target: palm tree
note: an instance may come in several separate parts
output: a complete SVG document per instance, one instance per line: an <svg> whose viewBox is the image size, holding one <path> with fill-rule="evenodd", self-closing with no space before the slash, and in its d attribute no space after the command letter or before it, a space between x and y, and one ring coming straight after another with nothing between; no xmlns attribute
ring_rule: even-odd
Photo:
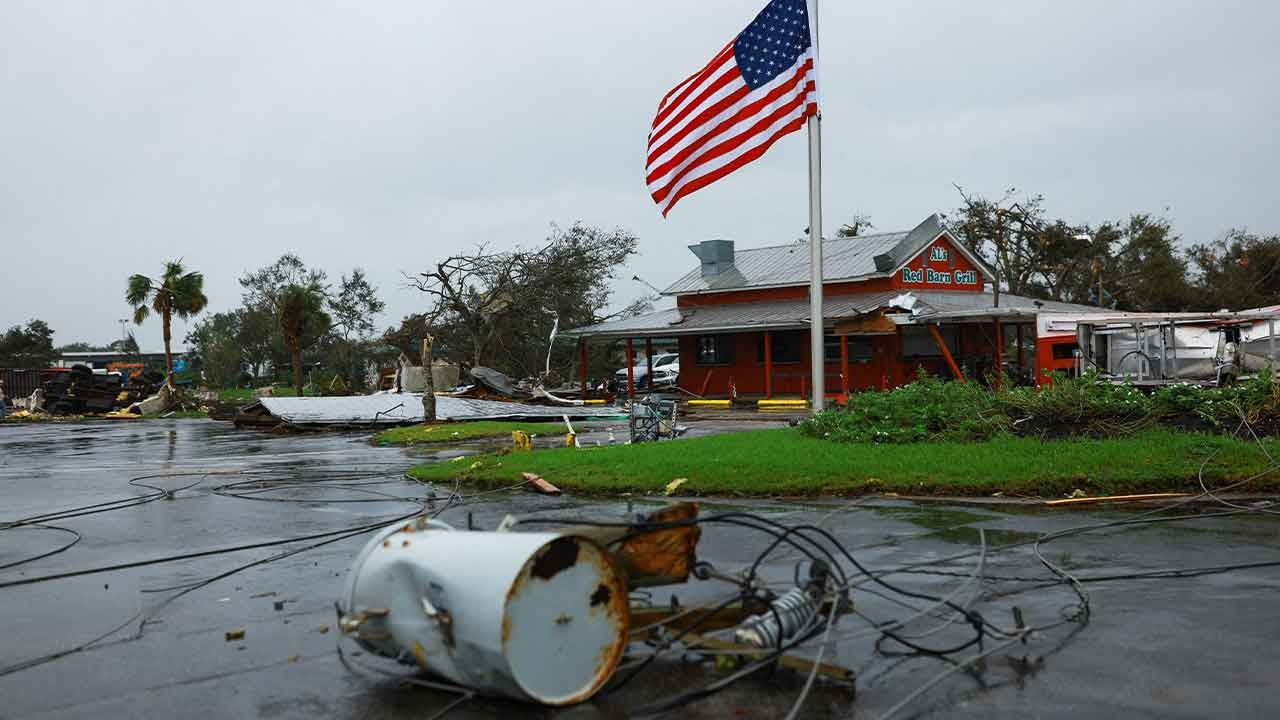
<svg viewBox="0 0 1280 720"><path fill-rule="evenodd" d="M132 275L127 282L126 302L134 308L133 322L140 326L153 310L161 316L163 325L163 337L167 371L166 382L172 388L174 375L171 348L171 320L174 315L186 319L200 312L209 302L203 291L203 275L198 272L187 272L180 261L165 261L163 274L158 283L146 276L139 274Z"/></svg>
<svg viewBox="0 0 1280 720"><path fill-rule="evenodd" d="M331 319L324 309L324 296L316 288L306 285L293 284L284 288L278 297L277 304L284 344L291 354L294 383L298 397L303 396L302 368L301 352L303 347L311 344L320 336L328 331L331 325Z"/></svg>

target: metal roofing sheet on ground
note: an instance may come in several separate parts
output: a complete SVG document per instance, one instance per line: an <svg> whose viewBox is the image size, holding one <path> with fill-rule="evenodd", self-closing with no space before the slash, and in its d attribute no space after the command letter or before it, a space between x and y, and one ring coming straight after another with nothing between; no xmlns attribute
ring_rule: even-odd
<svg viewBox="0 0 1280 720"><path fill-rule="evenodd" d="M387 425L423 422L422 393L389 393L363 396L337 397L264 397L259 402L272 415L294 425ZM608 406L548 406L509 402L436 396L437 418L443 420L469 420L538 417L556 418L566 415L572 418L615 416L623 414L619 409Z"/></svg>

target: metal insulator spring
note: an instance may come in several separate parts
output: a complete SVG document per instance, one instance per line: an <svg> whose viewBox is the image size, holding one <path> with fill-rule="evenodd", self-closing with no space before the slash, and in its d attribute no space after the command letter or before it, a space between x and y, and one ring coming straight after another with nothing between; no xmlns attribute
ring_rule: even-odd
<svg viewBox="0 0 1280 720"><path fill-rule="evenodd" d="M817 601L803 588L795 587L771 603L772 610L747 619L735 633L736 640L740 643L762 648L777 647L781 641L793 635L811 619L818 611Z"/></svg>

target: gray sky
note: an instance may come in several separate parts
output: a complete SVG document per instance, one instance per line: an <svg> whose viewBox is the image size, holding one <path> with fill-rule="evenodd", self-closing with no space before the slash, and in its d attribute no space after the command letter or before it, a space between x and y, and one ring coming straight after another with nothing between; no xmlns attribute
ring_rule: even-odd
<svg viewBox="0 0 1280 720"><path fill-rule="evenodd" d="M644 191L645 137L658 99L745 26L764 0L297 2L79 2L0 0L0 237L6 262L0 285L0 329L40 316L53 326L57 343L116 339L127 275L158 272L162 259L179 257L205 274L211 311L228 310L239 302L238 276L291 250L334 276L363 265L389 302L381 327L420 307L421 296L401 287L400 273L475 243L534 244L553 222L627 226L639 235L642 251L618 285L620 301L642 293L631 272L663 287L694 265L686 244L717 235L746 247L792 241L807 224L805 144L802 134L785 138L761 161L682 201L664 221ZM958 202L952 182L992 195L1011 185L1045 194L1050 212L1077 222L1098 222L1136 211L1167 213L1187 242L1209 241L1231 226L1275 233L1277 142L1280 4L1268 2L872 2L824 0L819 10L827 229L855 212L868 213L879 230L903 229ZM137 331L144 350L160 348L160 327L152 320Z"/></svg>

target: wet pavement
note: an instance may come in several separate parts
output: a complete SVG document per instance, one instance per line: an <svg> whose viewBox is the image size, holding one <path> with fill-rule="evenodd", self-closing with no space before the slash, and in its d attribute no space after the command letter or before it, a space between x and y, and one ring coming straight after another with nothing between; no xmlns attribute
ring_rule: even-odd
<svg viewBox="0 0 1280 720"><path fill-rule="evenodd" d="M134 423L0 426L0 523L58 510L149 496L130 480L178 491L150 502L47 522L64 530L24 527L0 531L0 567L79 541L63 552L0 570L0 718L202 717L431 717L453 699L382 674L405 669L362 654L352 659L377 670L353 673L338 662L334 606L349 564L368 536L345 538L241 570L207 584L193 584L336 536L44 580L73 572L339 531L417 511L431 491L438 510L449 488L426 489L399 476L413 462L483 449L485 441L450 450L374 448L367 434L265 434L204 420L159 420ZM1221 515L1221 508L1199 505L1171 512L1194 520L1115 526L1044 543L1044 556L1085 580L1092 613L1088 624L1065 623L1003 648L988 640L986 661L951 672L893 717L1275 717L1280 714L1280 614L1275 610L1280 568L1262 567L1194 577L1100 580L1114 575L1280 560L1280 524L1275 516ZM1129 518L1146 507L1056 510L873 498L820 501L703 501L703 514L747 510L786 524L813 523L829 529L872 571L911 564L953 575L898 573L890 581L909 591L948 595L979 610L991 623L1012 628L1015 604L1029 626L1053 625L1072 613L1080 598L1046 572L1027 544L997 551L1050 532ZM857 614L842 618L827 659L857 672L857 698L846 688L819 682L798 717L879 717L954 665L932 656L901 655L866 622L902 619L927 604L864 581L851 592ZM638 706L721 679L726 672L698 655L661 659L619 691L577 708L555 711L498 700L468 700L447 717L623 718ZM654 498L581 499L512 492L470 498L439 515L454 526L492 528L508 514L596 519L659 506ZM672 714L686 718L781 717L792 707L805 679L783 670L752 677ZM742 570L767 546L769 538L745 528L706 524L698 554L724 572ZM685 606L724 598L727 585L697 582L647 593L659 605L676 595ZM764 564L761 574L784 589L799 570L795 553L778 553ZM970 636L959 621L919 640L939 649ZM625 435L622 424L591 424L579 436L588 445ZM736 425L695 425L695 433L735 429ZM88 649L53 658L117 629ZM538 440L542 445L563 442L557 430ZM227 641L226 632L244 627L244 639ZM957 662L978 653L971 647L950 657ZM940 622L926 619L912 628L928 630ZM979 567L983 583L968 582ZM980 527L989 552L980 553Z"/></svg>

